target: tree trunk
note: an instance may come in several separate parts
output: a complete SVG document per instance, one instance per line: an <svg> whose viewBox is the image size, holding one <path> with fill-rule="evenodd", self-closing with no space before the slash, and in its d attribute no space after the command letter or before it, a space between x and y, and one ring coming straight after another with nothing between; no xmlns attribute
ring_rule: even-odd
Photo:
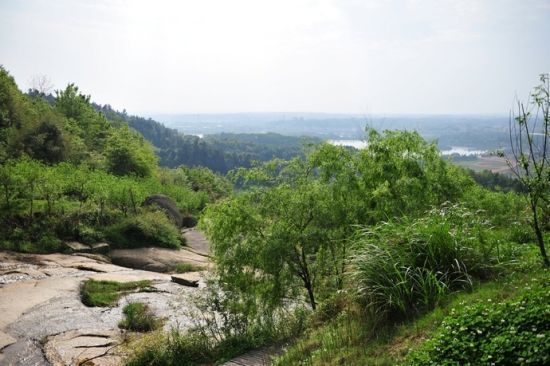
<svg viewBox="0 0 550 366"><path fill-rule="evenodd" d="M308 293L310 304L313 310L317 309L316 308L316 304L313 290L313 286L310 275L304 250L301 247L301 263L300 265L302 269L302 278L304 283L304 287L305 287Z"/></svg>
<svg viewBox="0 0 550 366"><path fill-rule="evenodd" d="M545 248L544 240L541 229L540 228L538 217L537 209L537 205L536 204L532 202L531 204L531 208L533 213L533 224L541 256L545 267L550 267L550 262L547 255Z"/></svg>

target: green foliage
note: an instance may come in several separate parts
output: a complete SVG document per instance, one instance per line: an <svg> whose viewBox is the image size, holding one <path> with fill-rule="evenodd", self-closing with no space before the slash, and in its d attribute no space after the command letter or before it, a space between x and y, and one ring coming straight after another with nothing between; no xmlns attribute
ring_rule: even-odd
<svg viewBox="0 0 550 366"><path fill-rule="evenodd" d="M158 329L162 324L162 320L156 317L152 312L148 305L140 302L134 302L126 305L123 308L124 319L119 322L119 327L128 330L138 332L149 332Z"/></svg>
<svg viewBox="0 0 550 366"><path fill-rule="evenodd" d="M106 162L108 171L116 175L134 175L140 177L147 177L152 175L157 163L157 159L150 145L137 133L124 126L116 129L112 130L111 134L107 141L107 145L105 150Z"/></svg>
<svg viewBox="0 0 550 366"><path fill-rule="evenodd" d="M37 241L45 234L62 239L79 240L86 242L95 242L103 240L106 236L105 229L117 223L121 226L123 220L132 221L131 217L136 215L141 211L140 207L147 196L158 193L164 194L174 199L179 209L189 215L198 213L210 199L205 191L194 192L189 186L154 178L120 177L109 174L101 170L64 163L48 166L34 160L24 158L15 160L11 160L0 166L0 214L2 239L11 242L10 247L19 249L19 243ZM151 243L159 242L166 246L175 246L180 241L174 237L180 235L172 224L168 225L163 218L159 218L159 226L154 230L146 233L157 237ZM135 219L145 228L152 223L144 223L142 219ZM141 242L151 238L141 238ZM48 248L60 247L49 245Z"/></svg>
<svg viewBox="0 0 550 366"><path fill-rule="evenodd" d="M472 305L465 305L454 312L442 322L439 332L428 341L421 348L410 355L406 364L411 365L454 365L458 364L523 365L535 364L541 365L550 363L550 293L547 283L532 283L527 293L511 300L496 303L490 299L485 302Z"/></svg>
<svg viewBox="0 0 550 366"><path fill-rule="evenodd" d="M521 182L521 181L511 176L499 173L495 173L487 169L477 172L471 169L467 169L468 174L480 185L486 188L499 192L509 192L511 191L525 193L526 189Z"/></svg>
<svg viewBox="0 0 550 366"><path fill-rule="evenodd" d="M424 218L396 223L384 223L374 228L365 230L356 243L356 251L351 261L352 267L352 281L358 290L360 300L374 321L378 322L408 318L431 309L445 298L448 293L452 291L471 288L473 281L487 279L497 274L520 254L518 250L491 231L491 226L466 209L456 205L429 212Z"/></svg>
<svg viewBox="0 0 550 366"><path fill-rule="evenodd" d="M156 246L177 249L181 248L182 240L180 232L173 223L167 218L165 214L159 211L146 211L137 215L127 218L122 221L117 223L108 229L107 236L111 243L120 248L134 248L150 246Z"/></svg>
<svg viewBox="0 0 550 366"><path fill-rule="evenodd" d="M304 294L313 309L321 299L342 288L344 282L345 262L350 252L349 242L353 237L357 225L377 223L387 218L408 215L416 217L424 213L426 209L449 200L458 200L473 183L461 170L449 165L441 159L435 145L426 143L416 132L387 131L382 134L369 130L369 145L365 150L355 151L327 144L318 145L305 160L297 159L288 162L276 160L248 169L240 169L231 173L232 180L246 191L229 200L207 208L201 224L211 241L218 274L229 290L241 294L244 308L251 313L279 306L285 298L302 299ZM418 280L433 281L426 273L415 273Z"/></svg>
<svg viewBox="0 0 550 366"><path fill-rule="evenodd" d="M388 366L402 364L410 353L422 348L425 341L443 330L441 326L442 321L452 314L462 311L465 306L494 304L506 301L530 292L535 283L548 283L548 271L539 271L534 265L537 259L536 247L532 246L522 259L529 264L524 270L517 269L507 275L488 282L474 284L473 291L457 292L449 295L448 299L433 310L412 320L390 325L373 331L372 324L363 311L347 296L348 305L335 316L325 319L323 323L314 322L296 342L287 348L286 352L273 363L278 366L289 365L384 365ZM346 294L341 294L339 302L346 298ZM314 319L318 319L317 310L313 315ZM473 362L469 364L482 364L479 362ZM446 364L441 362L434 364ZM457 365L463 363L451 363Z"/></svg>
<svg viewBox="0 0 550 366"><path fill-rule="evenodd" d="M129 282L99 281L90 279L83 282L80 287L80 294L82 303L87 306L92 307L100 307L115 306L122 295L131 292L137 292L150 291L151 282L146 280Z"/></svg>

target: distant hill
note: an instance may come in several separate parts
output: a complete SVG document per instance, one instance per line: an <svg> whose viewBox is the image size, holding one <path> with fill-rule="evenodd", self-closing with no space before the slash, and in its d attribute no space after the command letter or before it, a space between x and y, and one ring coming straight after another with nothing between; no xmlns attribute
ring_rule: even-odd
<svg viewBox="0 0 550 366"><path fill-rule="evenodd" d="M185 135L175 129L166 127L161 123L152 119L127 114L126 111L116 111L111 106L94 104L95 108L106 116L109 120L127 124L132 128L142 134L144 138L154 145L160 160L159 165L169 167L175 167L185 165L190 167L201 166L207 167L214 171L224 173L236 167L250 167L253 161L266 161L275 158L289 159L302 154L304 143L320 143L321 139L290 136L285 136L274 133L239 134L225 133L210 135L203 138L193 135Z"/></svg>

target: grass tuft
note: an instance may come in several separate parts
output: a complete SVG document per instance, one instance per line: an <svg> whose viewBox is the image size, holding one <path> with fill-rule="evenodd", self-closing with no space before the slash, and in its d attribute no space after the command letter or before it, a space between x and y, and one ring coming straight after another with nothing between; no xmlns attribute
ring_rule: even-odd
<svg viewBox="0 0 550 366"><path fill-rule="evenodd" d="M130 292L151 291L151 281L146 280L129 282L99 281L90 279L83 282L80 287L80 294L82 303L87 306L92 307L104 307L115 306L122 295Z"/></svg>
<svg viewBox="0 0 550 366"><path fill-rule="evenodd" d="M119 327L128 330L138 332L149 332L158 329L162 324L162 320L154 315L148 305L140 302L133 302L125 305L123 309L124 319L119 322Z"/></svg>

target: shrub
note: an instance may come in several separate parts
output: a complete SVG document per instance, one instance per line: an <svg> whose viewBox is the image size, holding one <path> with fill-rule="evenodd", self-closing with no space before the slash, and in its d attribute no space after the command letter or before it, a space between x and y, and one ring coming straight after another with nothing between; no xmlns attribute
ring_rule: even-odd
<svg viewBox="0 0 550 366"><path fill-rule="evenodd" d="M159 328L162 324L161 319L157 318L146 304L139 302L133 302L135 303L130 303L124 306L123 311L125 318L119 322L119 327L125 329L138 332L148 332Z"/></svg>
<svg viewBox="0 0 550 366"><path fill-rule="evenodd" d="M146 211L134 216L130 217L117 224L110 227L107 234L108 239L116 246L126 248L133 248L149 246L156 246L176 249L180 248L183 240L181 234L174 224L161 212L156 211Z"/></svg>
<svg viewBox="0 0 550 366"><path fill-rule="evenodd" d="M90 279L83 282L80 287L80 292L81 300L83 304L90 307L103 306L115 306L122 294L134 291L149 291L150 289L151 282L146 280L140 281L124 282L124 283L112 281L98 281Z"/></svg>
<svg viewBox="0 0 550 366"><path fill-rule="evenodd" d="M492 365L541 365L550 363L550 292L547 286L535 285L538 287L515 299L495 304L490 299L486 302L464 307L457 311L452 311L450 316L442 322L439 333L425 343L423 347L410 354L406 364L415 366L426 365L475 365L479 364Z"/></svg>
<svg viewBox="0 0 550 366"><path fill-rule="evenodd" d="M356 243L357 251L351 262L352 266L351 276L356 284L360 300L375 321L394 320L408 318L432 308L445 297L448 292L471 287L472 281L476 279L486 279L498 273L508 261L514 258L516 252L507 248L498 235L491 231L489 223L480 219L468 210L456 205L430 211L426 217L412 221L404 219L400 222L384 223L371 230L364 230Z"/></svg>

